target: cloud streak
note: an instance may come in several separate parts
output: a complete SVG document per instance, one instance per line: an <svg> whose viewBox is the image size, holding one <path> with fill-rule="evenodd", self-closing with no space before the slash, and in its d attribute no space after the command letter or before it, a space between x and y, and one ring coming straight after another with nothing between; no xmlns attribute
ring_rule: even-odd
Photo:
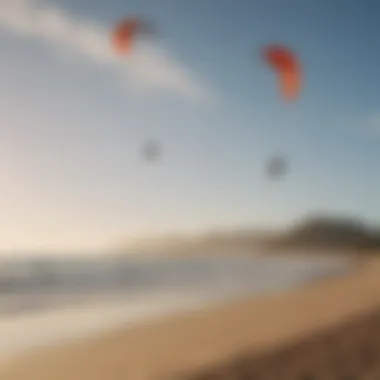
<svg viewBox="0 0 380 380"><path fill-rule="evenodd" d="M0 0L0 29L20 37L38 39L50 45L53 49L82 57L92 62L112 70L122 77L128 87L140 91L150 91L159 90L169 92L191 100L204 103L214 101L215 93L210 89L187 68L175 59L162 47L147 44L138 46L131 57L127 59L118 57L113 51L109 39L109 31L103 26L91 21L78 19L57 5L39 0Z"/></svg>

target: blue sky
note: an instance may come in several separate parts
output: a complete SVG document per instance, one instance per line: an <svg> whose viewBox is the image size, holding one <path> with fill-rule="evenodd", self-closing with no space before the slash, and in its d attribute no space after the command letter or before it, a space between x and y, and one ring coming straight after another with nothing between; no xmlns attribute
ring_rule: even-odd
<svg viewBox="0 0 380 380"><path fill-rule="evenodd" d="M380 150L380 123L378 71L380 25L376 16L380 10L378 2L303 0L148 0L55 0L9 0L0 5L0 46L2 51L0 71L0 182L1 188L0 249L25 249L94 250L140 236L178 231L182 232L234 226L276 226L285 224L309 211L333 211L359 215L374 221L379 221L380 205L378 201ZM288 106L279 99L274 76L260 59L260 47L273 42L285 43L298 53L304 65L305 87L299 102ZM160 34L154 41L138 43L135 55L129 60L116 57L108 43L108 31L121 17L138 13L153 21ZM278 153L288 156L290 168L288 175L280 181L271 183L263 176L266 159ZM154 164L143 163L138 150L146 139L156 139L162 144L163 158Z"/></svg>

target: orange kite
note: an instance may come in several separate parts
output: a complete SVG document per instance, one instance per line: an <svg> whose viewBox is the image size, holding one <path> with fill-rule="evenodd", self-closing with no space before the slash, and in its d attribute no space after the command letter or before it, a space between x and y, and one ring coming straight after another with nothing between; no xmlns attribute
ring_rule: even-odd
<svg viewBox="0 0 380 380"><path fill-rule="evenodd" d="M273 68L276 71L278 78L281 95L287 101L293 101L298 99L302 84L302 72L301 63L292 51L284 46L276 45L271 45L264 48L263 56L267 64Z"/></svg>
<svg viewBox="0 0 380 380"><path fill-rule="evenodd" d="M141 20L137 18L126 18L116 26L112 34L112 42L115 49L118 54L122 55L131 53L135 37L142 29L143 24Z"/></svg>

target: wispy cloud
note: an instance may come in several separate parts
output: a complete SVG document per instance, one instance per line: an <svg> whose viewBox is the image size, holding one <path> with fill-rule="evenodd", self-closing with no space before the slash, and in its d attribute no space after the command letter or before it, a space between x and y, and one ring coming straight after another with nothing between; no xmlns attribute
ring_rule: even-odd
<svg viewBox="0 0 380 380"><path fill-rule="evenodd" d="M0 29L21 37L39 39L49 44L52 49L57 49L61 52L76 54L93 62L113 70L122 76L128 85L140 91L164 90L189 99L202 102L209 102L214 100L214 93L184 65L172 57L167 50L159 46L153 45L140 45L131 57L127 59L118 57L113 51L109 41L109 31L103 26L91 21L78 19L57 5L46 1L38 0L0 0Z"/></svg>

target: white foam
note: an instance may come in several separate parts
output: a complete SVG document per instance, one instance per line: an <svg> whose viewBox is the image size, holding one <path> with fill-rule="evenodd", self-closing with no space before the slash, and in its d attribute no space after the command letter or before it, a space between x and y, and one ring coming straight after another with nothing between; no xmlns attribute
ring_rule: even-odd
<svg viewBox="0 0 380 380"><path fill-rule="evenodd" d="M3 359L8 359L22 350L29 348L61 343L75 339L87 337L102 331L120 326L130 325L176 312L183 310L188 310L199 307L207 301L186 296L173 295L156 297L141 297L124 301L116 300L106 300L89 305L85 305L67 308L49 310L42 313L31 314L23 314L16 316L0 317L0 354Z"/></svg>
<svg viewBox="0 0 380 380"><path fill-rule="evenodd" d="M240 297L265 292L274 292L294 287L319 277L347 271L350 267L349 263L342 261L278 258L264 258L229 260L214 259L196 263L183 263L169 262L162 267L162 263L148 264L137 280L138 289L133 288L124 293L120 284L110 284L111 276L105 282L96 276L96 282L88 288L89 294L67 282L59 288L49 287L36 290L8 295L8 301L15 310L11 313L0 313L0 358L8 359L26 348L62 343L66 341L93 335L108 329L112 329L122 325L134 324L168 314L201 307L224 299ZM96 291L90 292L93 285ZM169 273L174 276L168 280ZM137 271L143 270L139 266Z"/></svg>

